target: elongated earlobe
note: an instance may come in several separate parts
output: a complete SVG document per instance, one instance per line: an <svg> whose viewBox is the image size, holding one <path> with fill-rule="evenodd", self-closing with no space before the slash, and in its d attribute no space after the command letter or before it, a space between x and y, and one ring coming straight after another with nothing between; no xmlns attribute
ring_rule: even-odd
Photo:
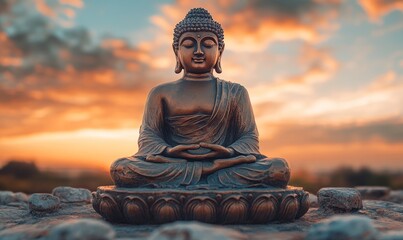
<svg viewBox="0 0 403 240"><path fill-rule="evenodd" d="M223 43L221 50L220 49L220 54L216 64L214 67L215 71L218 73L222 73L221 60L222 54L224 50L225 45Z"/></svg>
<svg viewBox="0 0 403 240"><path fill-rule="evenodd" d="M178 74L183 70L183 67L181 63L180 62L178 55L178 51L175 46L176 45L172 44L172 47L175 54L176 60L175 73Z"/></svg>
<svg viewBox="0 0 403 240"><path fill-rule="evenodd" d="M176 60L175 73L178 74L182 71L183 67L180 62L177 56Z"/></svg>
<svg viewBox="0 0 403 240"><path fill-rule="evenodd" d="M214 68L217 73L222 73L221 61L221 57L219 57L219 59L217 61L216 66L215 64Z"/></svg>

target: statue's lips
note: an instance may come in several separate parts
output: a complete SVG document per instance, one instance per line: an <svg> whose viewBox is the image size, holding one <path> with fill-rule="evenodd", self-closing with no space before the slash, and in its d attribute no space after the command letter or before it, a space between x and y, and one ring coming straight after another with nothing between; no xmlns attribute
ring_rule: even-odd
<svg viewBox="0 0 403 240"><path fill-rule="evenodd" d="M192 58L193 62L198 63L202 63L206 60L203 58Z"/></svg>

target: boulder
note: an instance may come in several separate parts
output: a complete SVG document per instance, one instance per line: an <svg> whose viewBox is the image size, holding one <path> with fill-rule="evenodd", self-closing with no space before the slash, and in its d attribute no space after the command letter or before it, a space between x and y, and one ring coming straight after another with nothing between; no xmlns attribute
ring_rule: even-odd
<svg viewBox="0 0 403 240"><path fill-rule="evenodd" d="M342 216L334 216L328 219L313 225L308 231L308 233L305 238L307 240L337 240L341 239L346 240L354 240L358 239L363 240L375 240L379 239L380 234L377 230L372 223L372 220L367 217L362 216L350 215L344 215Z"/></svg>
<svg viewBox="0 0 403 240"><path fill-rule="evenodd" d="M0 239L9 240L18 240L37 239L44 239L40 237L42 237L47 234L46 233L46 229L42 227L37 226L33 225L21 225L1 231L0 232Z"/></svg>
<svg viewBox="0 0 403 240"><path fill-rule="evenodd" d="M53 189L52 194L60 198L61 202L66 203L90 203L92 198L91 192L87 189L81 188L75 188L63 186L64 187L57 187Z"/></svg>
<svg viewBox="0 0 403 240"><path fill-rule="evenodd" d="M29 205L29 209L33 212L41 212L45 213L52 212L56 211L59 207L60 206L60 202L59 198L50 194L44 193L35 193L30 196L28 200Z"/></svg>
<svg viewBox="0 0 403 240"><path fill-rule="evenodd" d="M384 197L382 200L386 201L395 202L393 203L403 204L403 190L395 190L391 191L389 195Z"/></svg>
<svg viewBox="0 0 403 240"><path fill-rule="evenodd" d="M28 198L27 194L20 192L16 192L18 193L14 193L15 200L18 202L28 202Z"/></svg>
<svg viewBox="0 0 403 240"><path fill-rule="evenodd" d="M381 186L359 186L355 188L360 192L362 199L366 199L377 200L381 199L389 195L390 191L390 188Z"/></svg>
<svg viewBox="0 0 403 240"><path fill-rule="evenodd" d="M390 231L383 234L381 236L380 240L403 240L403 230L399 230L401 231Z"/></svg>
<svg viewBox="0 0 403 240"><path fill-rule="evenodd" d="M0 191L0 205L6 205L15 201L16 200L15 197L14 193L10 191Z"/></svg>
<svg viewBox="0 0 403 240"><path fill-rule="evenodd" d="M48 236L48 239L55 240L75 240L88 239L107 240L111 240L115 238L115 232L111 225L101 220L91 219L81 219L77 220L70 220L56 226L51 229Z"/></svg>
<svg viewBox="0 0 403 240"><path fill-rule="evenodd" d="M164 225L154 230L148 239L151 240L184 240L182 239L191 240L234 240L247 239L246 235L243 234L238 231L216 225L212 225L198 222L183 222L179 221L174 223Z"/></svg>
<svg viewBox="0 0 403 240"><path fill-rule="evenodd" d="M353 188L323 188L318 191L318 195L319 209L329 212L338 213L352 212L357 211L363 208L361 196L358 190Z"/></svg>
<svg viewBox="0 0 403 240"><path fill-rule="evenodd" d="M309 193L309 197L308 197L310 205L311 208L315 208L319 207L318 201L318 197L315 195L311 193Z"/></svg>

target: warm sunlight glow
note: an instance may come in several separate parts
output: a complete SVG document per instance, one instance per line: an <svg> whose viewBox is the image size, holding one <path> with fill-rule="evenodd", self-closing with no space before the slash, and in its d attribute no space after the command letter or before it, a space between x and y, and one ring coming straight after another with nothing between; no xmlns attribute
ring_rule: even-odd
<svg viewBox="0 0 403 240"><path fill-rule="evenodd" d="M56 168L61 167L68 168L80 166L80 167L93 169L95 168L108 169L111 162L122 156L128 156L134 154L137 150L138 129L121 129L117 130L103 129L85 129L81 130L68 132L44 133L27 136L14 137L0 140L0 159L10 158L34 160L39 166L51 168Z"/></svg>
<svg viewBox="0 0 403 240"><path fill-rule="evenodd" d="M214 75L221 79L241 84L248 90L259 132L261 152L271 157L285 157L291 164L293 169L328 170L344 165L403 171L403 54L401 40L403 36L403 2L384 0L333 1L313 0L287 2L283 1L206 0L200 1L124 1L118 4L107 1L61 0L0 1L0 166L11 160L34 161L42 168L72 168L108 170L111 163L118 158L136 154L138 134L148 93L155 86L182 78L174 72L176 61L172 47L173 29L192 7L205 7L223 27L225 47L221 59L222 73Z"/></svg>

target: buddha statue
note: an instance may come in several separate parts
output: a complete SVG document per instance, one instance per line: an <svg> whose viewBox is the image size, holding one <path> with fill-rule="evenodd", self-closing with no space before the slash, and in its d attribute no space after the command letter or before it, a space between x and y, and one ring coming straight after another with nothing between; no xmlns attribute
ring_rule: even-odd
<svg viewBox="0 0 403 240"><path fill-rule="evenodd" d="M290 172L287 162L280 158L270 158L260 153L257 127L247 90L242 85L219 79L212 72L222 73L221 61L224 48L224 33L221 25L214 20L207 10L198 7L189 11L185 18L177 24L174 30L173 48L176 58L175 72L179 75L183 70L183 75L179 80L160 85L152 89L147 98L138 142L139 148L137 153L132 156L118 159L111 166L111 176L117 187L174 188L196 188L201 185L207 188L256 188L263 187L286 188L290 177Z"/></svg>

